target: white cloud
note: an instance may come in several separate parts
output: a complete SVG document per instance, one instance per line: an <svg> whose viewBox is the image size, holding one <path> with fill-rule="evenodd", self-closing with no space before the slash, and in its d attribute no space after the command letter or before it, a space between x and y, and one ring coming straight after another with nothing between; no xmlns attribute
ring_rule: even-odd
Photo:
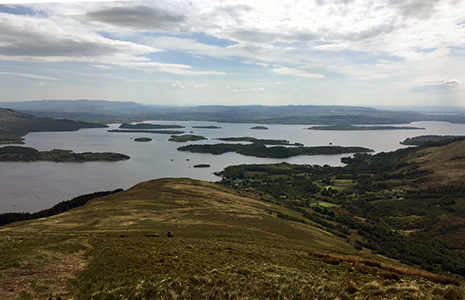
<svg viewBox="0 0 465 300"><path fill-rule="evenodd" d="M434 1L353 0L295 1L268 0L265 6L261 1L239 2L235 0L212 1L206 0L180 1L152 1L75 2L60 4L26 4L26 14L16 15L0 7L0 60L21 63L25 70L1 69L16 74L34 73L48 63L56 63L53 67L59 69L61 64L84 66L72 76L79 78L86 76L86 70L92 69L92 76L105 73L106 79L123 78L143 77L149 82L159 81L161 76L168 82L184 82L183 86L195 89L198 95L214 92L212 86L249 87L235 89L233 93L262 91L244 82L262 82L271 86L282 95L291 95L286 89L296 88L287 102L301 94L292 80L303 78L316 79L308 83L323 86L326 90L337 89L336 95L360 92L346 88L353 86L373 87L378 91L407 91L424 86L443 86L450 89L463 91L465 60L465 1L448 0ZM285 85L279 84L282 75L289 75ZM44 72L41 76L53 83L46 75L63 73ZM201 80L194 80L188 76L206 76ZM315 93L311 99L327 96ZM31 61L38 67L27 69ZM258 65L264 68L254 68L249 65ZM268 97L278 97L278 92Z"/></svg>
<svg viewBox="0 0 465 300"><path fill-rule="evenodd" d="M407 73L402 63L395 63L381 60L379 63L370 65L366 64L344 67L342 67L339 71L348 75L354 76L359 79L365 80L380 79L388 78L394 76L403 75Z"/></svg>
<svg viewBox="0 0 465 300"><path fill-rule="evenodd" d="M459 80L455 79L447 79L442 81L442 84L444 84L452 86L456 86L461 85L461 82Z"/></svg>
<svg viewBox="0 0 465 300"><path fill-rule="evenodd" d="M0 13L0 59L10 61L37 62L82 62L95 63L98 68L130 68L150 72L162 72L183 75L224 75L224 72L205 70L194 70L188 65L154 62L143 56L150 53L163 51L153 47L132 42L106 38L94 32L87 31L82 28L71 26L67 24L59 24L51 20L27 16Z"/></svg>
<svg viewBox="0 0 465 300"><path fill-rule="evenodd" d="M256 64L265 68L267 68L269 65L270 64L264 63L256 63Z"/></svg>
<svg viewBox="0 0 465 300"><path fill-rule="evenodd" d="M138 70L151 73L159 72L160 73L169 73L179 75L226 75L227 73L215 71L200 71L192 70L192 67L188 65L153 62L136 62L130 61L128 62L122 61L118 62L107 62L108 64L112 64L119 67L131 69Z"/></svg>
<svg viewBox="0 0 465 300"><path fill-rule="evenodd" d="M202 88L211 87L211 85L206 83L197 84L195 83L191 85L195 88Z"/></svg>
<svg viewBox="0 0 465 300"><path fill-rule="evenodd" d="M44 80L59 80L59 79L52 77L45 76L32 74L19 73L11 72L0 72L0 74L5 75L19 76L20 77L30 78Z"/></svg>
<svg viewBox="0 0 465 300"><path fill-rule="evenodd" d="M182 82L175 81L177 82L173 82L172 85L173 87L184 88L186 87L180 83Z"/></svg>
<svg viewBox="0 0 465 300"><path fill-rule="evenodd" d="M249 89L233 89L232 93L233 92L234 93L251 92L263 92L266 90L263 88L251 88Z"/></svg>
<svg viewBox="0 0 465 300"><path fill-rule="evenodd" d="M291 75L300 77L313 78L317 79L318 78L324 78L325 76L321 74L319 74L309 73L304 70L296 68L281 67L279 68L274 68L272 69L275 73L283 75Z"/></svg>

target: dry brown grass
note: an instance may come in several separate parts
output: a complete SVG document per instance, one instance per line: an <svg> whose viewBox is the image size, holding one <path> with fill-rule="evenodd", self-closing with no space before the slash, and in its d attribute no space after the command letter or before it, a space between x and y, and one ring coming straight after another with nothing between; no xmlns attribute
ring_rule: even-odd
<svg viewBox="0 0 465 300"><path fill-rule="evenodd" d="M438 274L434 274L418 269L403 267L397 267L366 258L361 258L353 256L345 256L319 252L311 250L307 253L312 256L320 258L324 262L330 264L338 264L344 262L349 264L348 271L366 274L378 275L385 279L389 279L400 280L400 275L420 277L436 283L445 284L445 285L450 284L457 286L460 284L458 279Z"/></svg>
<svg viewBox="0 0 465 300"><path fill-rule="evenodd" d="M11 269L3 274L2 283L0 286L0 299L13 299L15 295L25 293L37 299L42 299L44 295L57 296L64 295L69 292L69 287L68 282L75 278L76 273L85 269L87 262L84 257L85 252L81 251L71 256L48 251L42 253L34 258L33 262L29 262L17 269Z"/></svg>
<svg viewBox="0 0 465 300"><path fill-rule="evenodd" d="M426 170L430 172L427 176L427 181L421 185L425 187L432 186L457 185L462 184L465 176L465 150L465 141L460 141L455 143L449 144L441 147L437 147L421 149L412 154L408 159L409 162L419 164L420 166L420 170Z"/></svg>

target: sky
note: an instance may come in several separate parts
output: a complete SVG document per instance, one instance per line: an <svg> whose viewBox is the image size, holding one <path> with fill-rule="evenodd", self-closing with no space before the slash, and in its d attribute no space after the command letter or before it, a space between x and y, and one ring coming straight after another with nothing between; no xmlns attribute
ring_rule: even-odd
<svg viewBox="0 0 465 300"><path fill-rule="evenodd" d="M26 3L0 0L0 102L25 101L29 100L82 99L125 101L159 105L341 105L378 106L382 105L465 106L465 0L270 0L253 1L219 0L93 1L78 2L62 1L43 3L31 0Z"/></svg>

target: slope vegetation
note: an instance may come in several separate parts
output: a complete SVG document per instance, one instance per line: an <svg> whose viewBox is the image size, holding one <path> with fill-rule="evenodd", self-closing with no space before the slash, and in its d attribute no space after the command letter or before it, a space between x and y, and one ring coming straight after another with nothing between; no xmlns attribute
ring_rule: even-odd
<svg viewBox="0 0 465 300"><path fill-rule="evenodd" d="M402 265L381 256L373 255L366 250L356 250L344 239L315 227L309 222L296 222L288 220L302 218L299 212L271 202L265 202L245 192L206 182L183 178L171 179L160 179L141 183L126 191L92 200L83 206L52 217L9 224L0 228L1 259L0 264L0 299L46 299L50 297L66 299L379 299L459 299L465 295L464 287L459 282ZM174 237L168 238L165 232L172 229ZM278 215L290 217L285 219Z"/></svg>
<svg viewBox="0 0 465 300"><path fill-rule="evenodd" d="M418 166L418 168L428 174L425 178L424 186L428 186L463 185L465 176L465 141L463 140L454 143L448 144L438 147L425 147L407 157L407 161Z"/></svg>

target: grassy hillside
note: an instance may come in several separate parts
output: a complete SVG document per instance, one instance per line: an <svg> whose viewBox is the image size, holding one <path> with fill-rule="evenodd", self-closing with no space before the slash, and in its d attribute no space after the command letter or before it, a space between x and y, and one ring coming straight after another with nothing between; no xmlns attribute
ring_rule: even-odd
<svg viewBox="0 0 465 300"><path fill-rule="evenodd" d="M365 250L357 250L344 239L312 226L312 222L295 222L278 216L286 215L291 219L303 218L300 212L275 204L262 201L248 193L201 181L181 178L177 179L160 179L141 183L126 191L92 200L84 206L53 217L15 223L0 227L0 299L47 299L52 296L67 299L460 299L465 296L465 287L457 281L406 266ZM168 238L165 232L172 229L174 237Z"/></svg>
<svg viewBox="0 0 465 300"><path fill-rule="evenodd" d="M423 186L434 186L457 185L463 185L465 176L465 140L456 142L439 147L425 147L407 157L408 162L419 166L419 170L423 170L428 175L424 177L425 179Z"/></svg>

